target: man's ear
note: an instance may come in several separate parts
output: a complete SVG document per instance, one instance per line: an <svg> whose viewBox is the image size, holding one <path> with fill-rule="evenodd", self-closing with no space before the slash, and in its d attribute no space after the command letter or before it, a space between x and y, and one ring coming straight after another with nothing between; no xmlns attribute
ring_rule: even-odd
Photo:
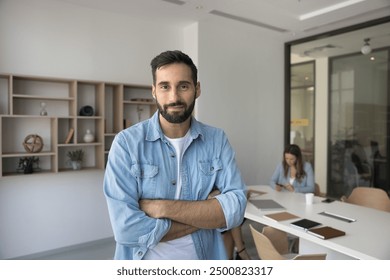
<svg viewBox="0 0 390 280"><path fill-rule="evenodd" d="M197 98L201 95L201 91L200 82L197 82L196 89L195 87L196 93L195 97Z"/></svg>
<svg viewBox="0 0 390 280"><path fill-rule="evenodd" d="M152 85L152 95L153 99L156 99L156 89L154 85Z"/></svg>

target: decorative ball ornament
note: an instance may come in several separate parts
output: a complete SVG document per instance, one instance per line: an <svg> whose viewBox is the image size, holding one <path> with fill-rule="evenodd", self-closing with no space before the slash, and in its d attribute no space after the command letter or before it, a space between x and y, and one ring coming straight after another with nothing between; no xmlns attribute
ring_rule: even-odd
<svg viewBox="0 0 390 280"><path fill-rule="evenodd" d="M36 134L31 134L27 136L26 136L25 140L24 138L23 146L26 151L30 153L36 153L40 152L43 148L44 145L42 137Z"/></svg>

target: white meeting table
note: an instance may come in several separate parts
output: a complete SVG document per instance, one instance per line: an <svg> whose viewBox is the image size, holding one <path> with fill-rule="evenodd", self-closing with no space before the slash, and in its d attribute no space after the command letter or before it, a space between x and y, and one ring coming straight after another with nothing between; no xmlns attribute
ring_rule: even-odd
<svg viewBox="0 0 390 280"><path fill-rule="evenodd" d="M245 217L250 220L285 231L300 238L299 245L299 254L314 253L327 253L327 259L356 259L373 260L377 259L390 260L390 213L344 202L336 201L329 203L321 202L326 198L314 196L314 201L312 205L306 205L305 198L305 194L286 192L278 192L267 186L248 186L248 190L254 190L266 192L260 195L255 193L249 198L245 213ZM303 218L309 219L321 223L321 226L329 226L344 231L347 235L324 240L314 236L301 229L291 226L290 223ZM286 208L284 209L277 209L266 211L262 211L255 206L249 201L253 199L272 199ZM266 217L264 215L283 211L287 211L299 217L299 218L282 221L277 222ZM324 211L357 220L353 222L348 222L319 214Z"/></svg>

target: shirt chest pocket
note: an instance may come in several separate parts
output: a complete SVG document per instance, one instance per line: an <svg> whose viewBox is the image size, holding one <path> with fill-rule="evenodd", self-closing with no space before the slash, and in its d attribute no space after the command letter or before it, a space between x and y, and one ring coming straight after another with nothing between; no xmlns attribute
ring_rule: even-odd
<svg viewBox="0 0 390 280"><path fill-rule="evenodd" d="M154 197L156 193L156 183L158 171L159 171L158 166L149 164L140 164L136 163L138 164L133 164L130 169L130 172L133 177L137 180L138 190L142 195L142 197Z"/></svg>
<svg viewBox="0 0 390 280"><path fill-rule="evenodd" d="M216 178L220 170L222 170L222 163L220 159L214 159L212 160L199 162L199 167L201 172L202 187L208 189L214 186L215 184Z"/></svg>

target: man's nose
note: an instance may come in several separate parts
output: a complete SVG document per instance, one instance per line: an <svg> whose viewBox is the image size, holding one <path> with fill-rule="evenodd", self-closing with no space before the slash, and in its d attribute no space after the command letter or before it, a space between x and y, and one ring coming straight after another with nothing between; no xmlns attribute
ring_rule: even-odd
<svg viewBox="0 0 390 280"><path fill-rule="evenodd" d="M170 102L178 100L179 96L179 91L176 87L172 87L169 93L169 100Z"/></svg>

